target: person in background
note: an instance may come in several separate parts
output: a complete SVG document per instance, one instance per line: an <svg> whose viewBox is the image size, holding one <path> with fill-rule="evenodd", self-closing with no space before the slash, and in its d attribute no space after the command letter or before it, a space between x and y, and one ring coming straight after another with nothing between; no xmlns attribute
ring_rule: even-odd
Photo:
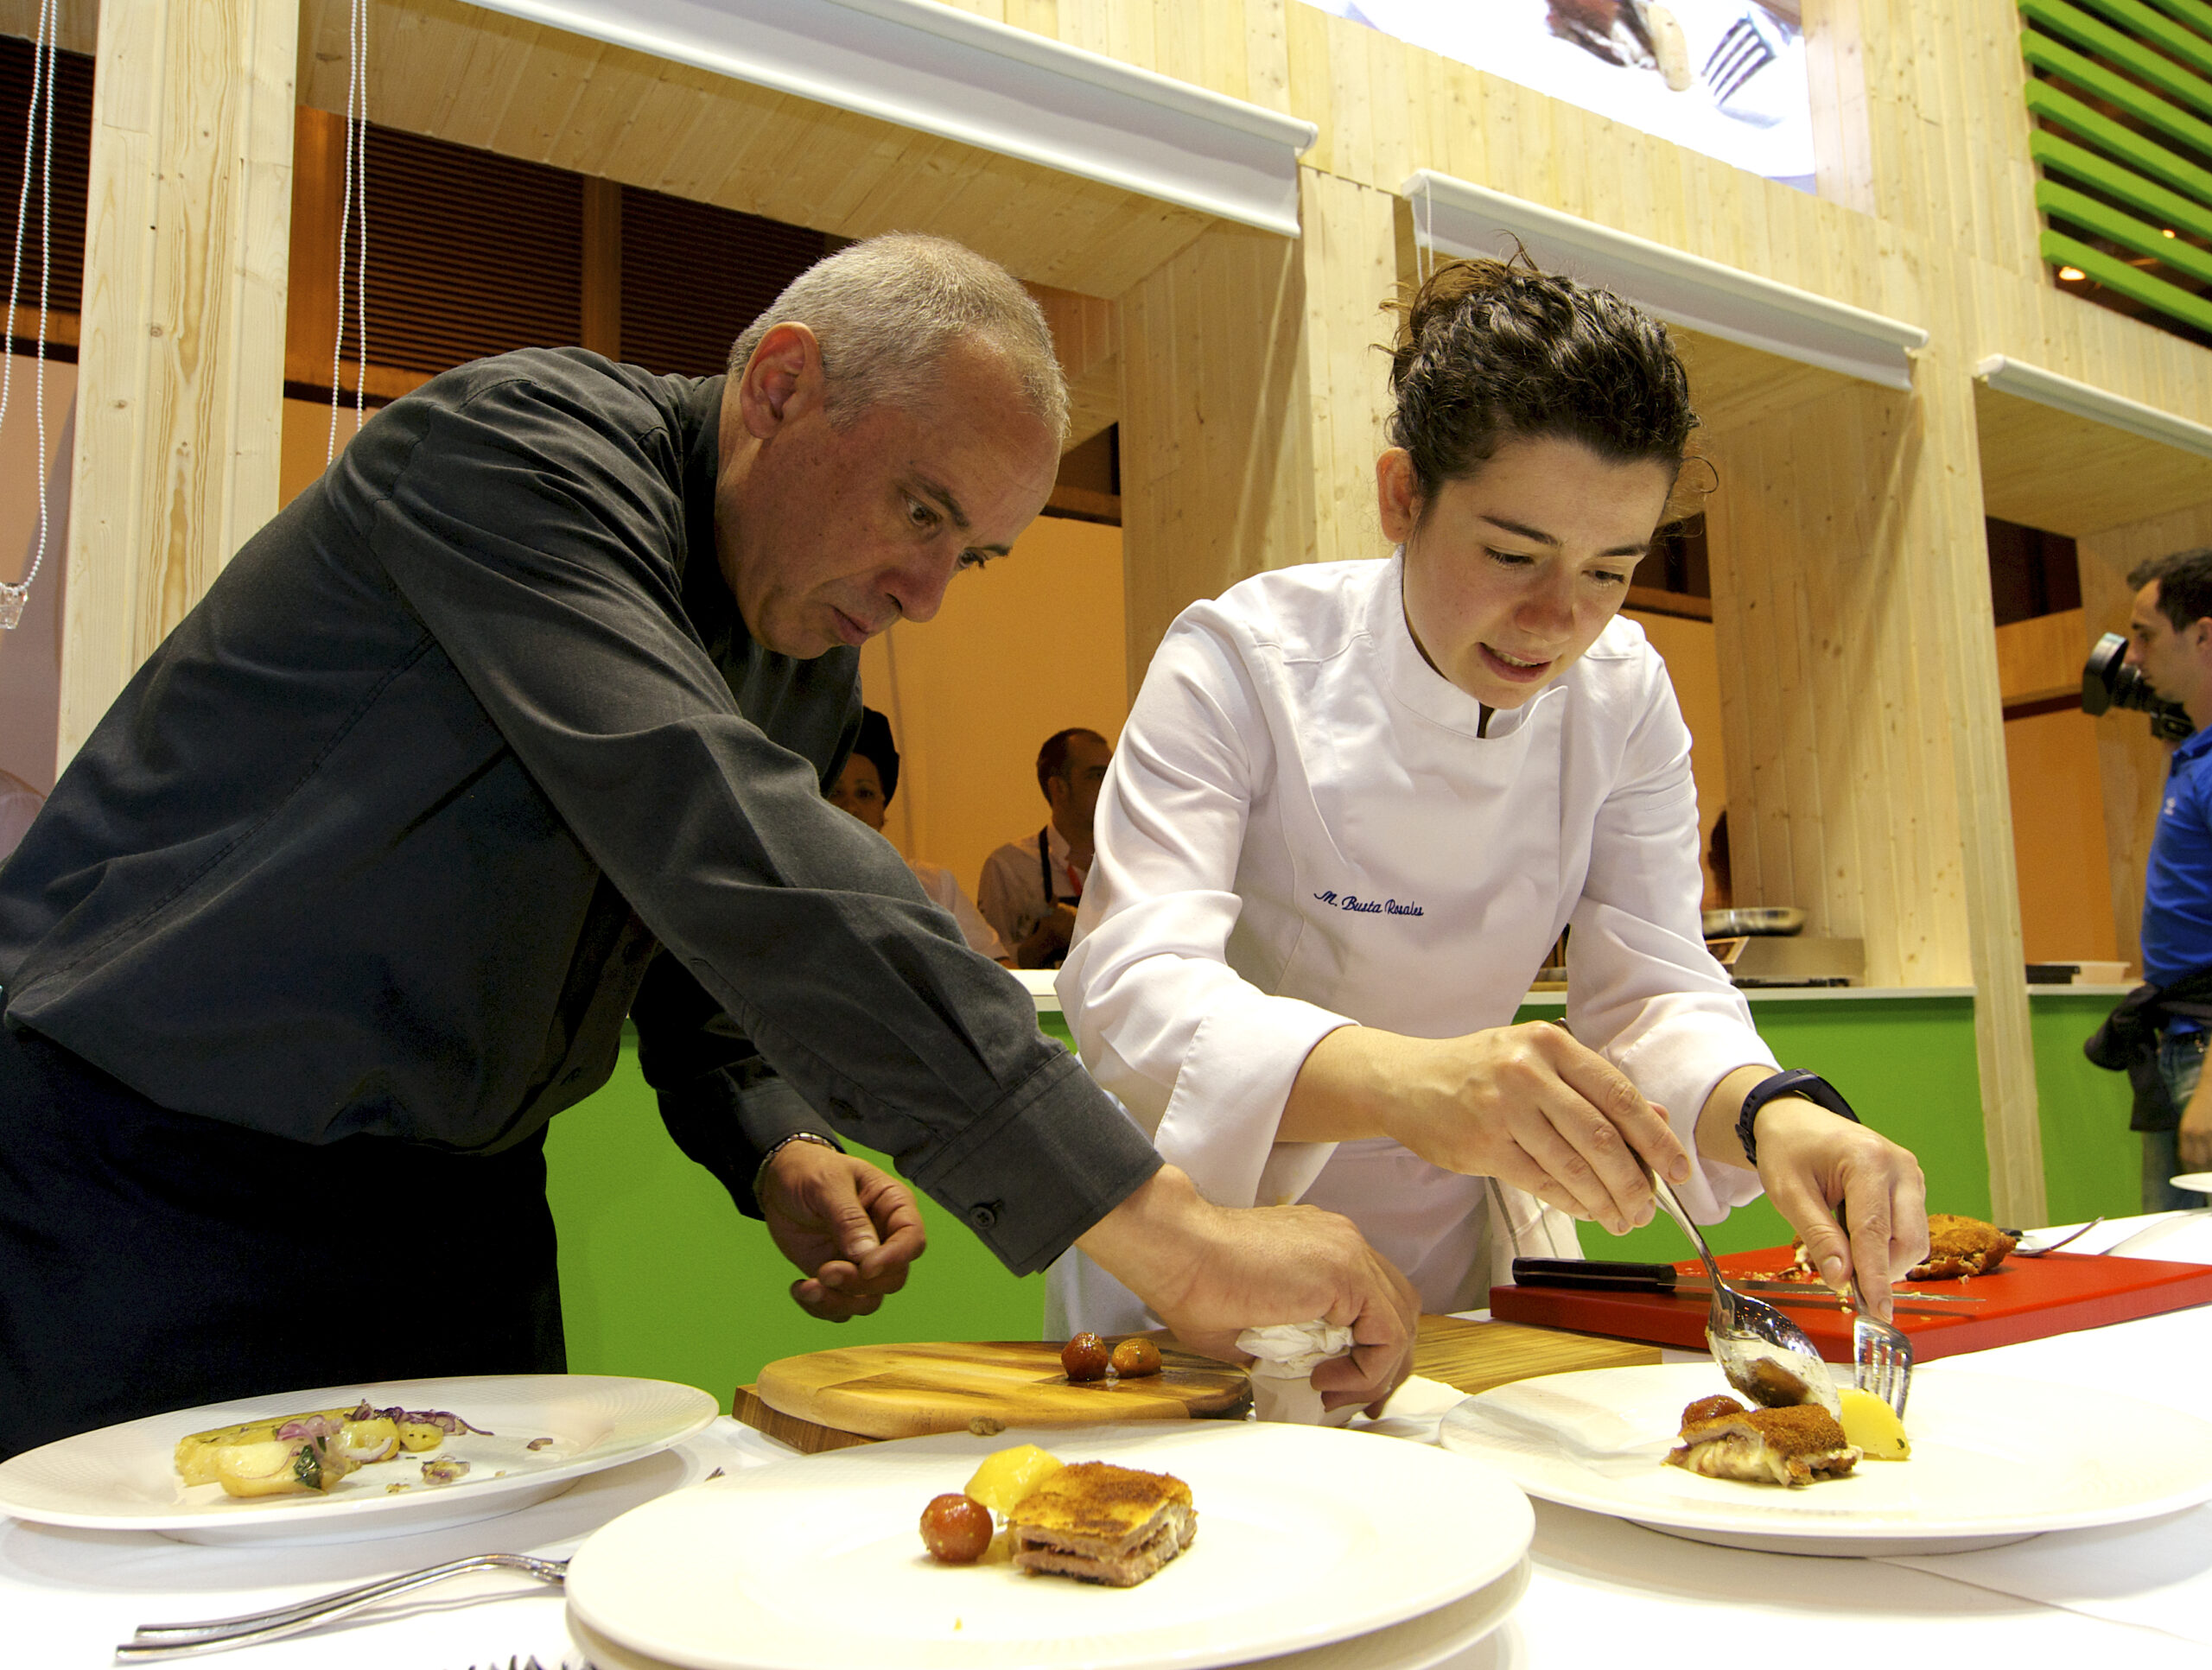
<svg viewBox="0 0 2212 1670"><path fill-rule="evenodd" d="M1035 773L1050 810L1048 822L1033 835L1013 840L992 852L984 863L978 893L981 911L1014 954L1015 966L1028 968L1058 967L1066 953L1093 855L1093 816L1114 750L1103 737L1089 729L1073 728L1056 733L1040 748Z"/></svg>
<svg viewBox="0 0 2212 1670"><path fill-rule="evenodd" d="M865 707L854 751L824 797L880 834L883 831L890 803L897 792L900 759L886 715L875 709ZM979 914L949 869L911 857L905 860L929 898L954 918L969 948L1009 967L1013 959L988 923Z"/></svg>
<svg viewBox="0 0 2212 1670"><path fill-rule="evenodd" d="M2202 1203L2170 1182L2175 1174L2212 1171L2212 1083L2203 1073L2212 1012L2212 547L2177 551L2139 567L2127 578L2136 592L2129 624L2126 657L2159 697L2180 704L2198 729L2174 749L2147 863L2140 937L2144 981L2089 1045L2092 1060L2130 1071L2136 1089L2133 1127L2142 1134L2141 1202L2145 1211L2176 1210Z"/></svg>
<svg viewBox="0 0 2212 1670"><path fill-rule="evenodd" d="M1686 371L1663 327L1618 298L1521 262L1446 263L1400 308L1389 447L1375 467L1379 517L1393 556L1292 566L1251 577L1178 618L1145 675L1097 807L1097 857L1058 990L1087 1066L1217 1203L1305 1200L1345 1214L1411 1279L1430 1312L1478 1307L1517 1254L1578 1255L1572 1215L1621 1233L1651 1216L1656 1174L1705 1222L1766 1191L1831 1286L1855 1280L1875 1309L1928 1246L1921 1168L1812 1072L1783 1072L1701 937L1698 810L1687 732L1663 663L1620 606L1676 490L1694 422ZM1079 1254L1054 1265L1046 1316L1103 1332L1144 1326L1144 1305ZM1547 949L1572 925L1566 1025L1513 1023Z"/></svg>

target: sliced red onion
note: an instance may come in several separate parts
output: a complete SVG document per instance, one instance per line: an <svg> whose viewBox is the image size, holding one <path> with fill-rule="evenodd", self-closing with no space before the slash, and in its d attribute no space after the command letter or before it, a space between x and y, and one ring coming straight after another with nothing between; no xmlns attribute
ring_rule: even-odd
<svg viewBox="0 0 2212 1670"><path fill-rule="evenodd" d="M552 1445L556 1441L551 1436L533 1438L525 1445L526 1449L532 1451L539 1451Z"/></svg>
<svg viewBox="0 0 2212 1670"><path fill-rule="evenodd" d="M326 1440L338 1437L343 1431L346 1424L343 1419L322 1415L289 1419L276 1428L274 1436L280 1440L309 1439Z"/></svg>

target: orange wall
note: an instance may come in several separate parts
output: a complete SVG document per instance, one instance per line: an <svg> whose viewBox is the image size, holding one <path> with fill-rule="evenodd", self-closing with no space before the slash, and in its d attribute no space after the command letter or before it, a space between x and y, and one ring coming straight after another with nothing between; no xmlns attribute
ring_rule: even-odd
<svg viewBox="0 0 2212 1670"><path fill-rule="evenodd" d="M2006 721L2005 729L2024 954L2027 962L2112 961L2119 958L2108 875L2108 856L2095 738L2096 721L2078 711L2059 711Z"/></svg>
<svg viewBox="0 0 2212 1670"><path fill-rule="evenodd" d="M1714 631L1711 622L1624 611L1641 626L1666 664L1693 743L1692 766L1700 809L1701 855L1709 845L1712 827L1727 804L1727 782L1722 737L1720 698ZM1707 866L1707 903L1717 903L1713 883Z"/></svg>
<svg viewBox="0 0 2212 1670"><path fill-rule="evenodd" d="M1007 840L1033 835L1048 816L1033 774L1037 749L1054 731L1081 725L1115 740L1127 716L1130 698L1125 659L1122 534L1116 527L1045 516L1032 524L1007 556L954 580L939 615L929 623L902 623L866 646L861 663L866 700L888 714L902 756L900 784L884 832L904 854L949 867L973 898L983 858Z"/></svg>

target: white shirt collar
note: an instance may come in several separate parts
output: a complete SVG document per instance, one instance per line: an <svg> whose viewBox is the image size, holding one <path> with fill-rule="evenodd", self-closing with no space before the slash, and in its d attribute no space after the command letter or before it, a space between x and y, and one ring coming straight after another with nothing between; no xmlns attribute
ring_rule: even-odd
<svg viewBox="0 0 2212 1670"><path fill-rule="evenodd" d="M1483 737L1482 704L1432 667L1414 639L1406 619L1403 597L1403 549L1400 546L1384 564L1369 599L1368 630L1376 646L1387 688L1395 699L1420 715L1470 737ZM1492 740L1510 735L1525 725L1540 705L1555 698L1561 691L1561 681L1554 679L1518 708L1494 709L1486 734Z"/></svg>

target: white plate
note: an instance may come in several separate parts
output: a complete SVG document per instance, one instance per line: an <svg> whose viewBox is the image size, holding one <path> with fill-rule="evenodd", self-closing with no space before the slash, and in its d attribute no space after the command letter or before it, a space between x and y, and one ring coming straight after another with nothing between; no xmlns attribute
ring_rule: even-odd
<svg viewBox="0 0 2212 1670"><path fill-rule="evenodd" d="M2170 1186L2185 1191L2212 1194L2212 1172L2197 1172L2171 1177L2169 1180Z"/></svg>
<svg viewBox="0 0 2212 1670"><path fill-rule="evenodd" d="M2182 1509L2212 1498L2212 1424L2158 1404L2053 1383L1946 1371L1915 1378L1906 1422L1914 1455L1904 1464L1863 1460L1850 1476L1795 1489L1709 1479L1663 1465L1687 1402L1727 1389L1708 1362L1588 1371L1528 1381L1471 1399L1444 1418L1440 1440L1447 1449L1497 1464L1532 1495L1701 1540L1795 1553L1859 1556L1953 1552L1998 1546L2048 1531L2128 1522Z"/></svg>
<svg viewBox="0 0 2212 1670"><path fill-rule="evenodd" d="M1426 1670L1457 1659L1503 1624L1529 1585L1530 1561L1525 1555L1508 1574L1471 1595L1419 1617L1345 1641L1247 1663L1238 1670ZM572 1638L596 1670L682 1670L679 1667L639 1654L589 1629L571 1610L568 1620Z"/></svg>
<svg viewBox="0 0 2212 1670"><path fill-rule="evenodd" d="M701 1429L719 1413L715 1399L696 1388L655 1381L582 1375L467 1377L356 1384L231 1401L147 1418L60 1440L0 1462L0 1513L43 1523L109 1530L151 1531L181 1541L224 1544L329 1542L398 1535L498 1516L556 1495L581 1476L668 1448ZM197 1431L356 1403L363 1399L377 1406L449 1410L489 1432L451 1437L437 1452L468 1462L469 1474L452 1484L431 1487L422 1481L419 1461L402 1458L363 1468L325 1495L251 1499L229 1498L215 1485L185 1488L174 1472L176 1441ZM533 1452L528 1443L543 1436L555 1442Z"/></svg>
<svg viewBox="0 0 2212 1670"><path fill-rule="evenodd" d="M1348 1641L1435 1613L1510 1574L1525 1554L1534 1526L1527 1499L1497 1470L1422 1445L1333 1428L1206 1421L922 1438L835 1451L747 1471L651 1502L602 1527L574 1556L566 1588L572 1615L586 1628L646 1657L694 1670L828 1670L893 1663L909 1670L1028 1670L1032 1667L1205 1670ZM939 1566L923 1552L917 1528L921 1510L935 1495L959 1491L983 1455L1033 1440L1067 1460L1096 1459L1176 1475L1192 1488L1199 1523L1191 1548L1148 1581L1128 1591L1026 1576L1008 1565Z"/></svg>

